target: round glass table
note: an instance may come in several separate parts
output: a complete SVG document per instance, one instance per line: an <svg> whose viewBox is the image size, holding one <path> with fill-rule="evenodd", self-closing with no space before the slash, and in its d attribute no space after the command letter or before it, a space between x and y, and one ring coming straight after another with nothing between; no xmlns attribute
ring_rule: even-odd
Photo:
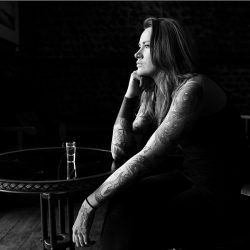
<svg viewBox="0 0 250 250"><path fill-rule="evenodd" d="M41 224L43 249L65 249L67 248L74 249L74 245L72 241L72 228L74 219L73 204L71 199L72 193L79 191L89 193L93 191L112 173L111 168L113 161L110 151L102 149L82 147L76 147L75 164L75 172L70 179L67 175L67 164L66 149L62 147L48 147L44 148L36 148L0 153L0 191L12 193L40 193ZM57 225L57 213L58 215L59 233Z"/></svg>

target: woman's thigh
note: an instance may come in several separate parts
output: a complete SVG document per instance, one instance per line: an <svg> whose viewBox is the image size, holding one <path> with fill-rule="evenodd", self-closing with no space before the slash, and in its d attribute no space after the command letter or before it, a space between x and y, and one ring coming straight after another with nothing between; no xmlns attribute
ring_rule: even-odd
<svg viewBox="0 0 250 250"><path fill-rule="evenodd" d="M169 204L181 193L191 188L193 184L184 176L178 172L172 172L167 174L152 176L143 179L136 184L127 188L115 196L110 200L103 227L101 244L103 244L103 249L127 249L138 249L138 247L143 247L143 249L150 249L152 246L156 247L159 242L159 230L162 230L163 220L162 222L163 215L166 211L167 204Z"/></svg>
<svg viewBox="0 0 250 250"><path fill-rule="evenodd" d="M143 244L144 249L152 249L152 245L160 248L161 244L174 247L191 245L195 244L199 245L204 242L213 244L214 240L221 236L224 220L222 213L222 209L216 202L216 198L204 188L196 185L179 172L175 171L170 173L148 177L143 179L136 184L127 188L120 192L110 200L109 206L104 223L102 237L103 241L114 246L115 244L120 247L114 248L109 248L109 246L105 249L135 249Z"/></svg>
<svg viewBox="0 0 250 250"><path fill-rule="evenodd" d="M170 203L176 197L182 193L193 187L193 183L184 176L180 171L174 171L169 173L158 175L150 176L142 179L135 184L128 187L123 190L113 197L110 201L110 206L109 206L111 210L118 209L125 210L126 213L132 212L134 214L137 212L146 212L149 207L158 210Z"/></svg>

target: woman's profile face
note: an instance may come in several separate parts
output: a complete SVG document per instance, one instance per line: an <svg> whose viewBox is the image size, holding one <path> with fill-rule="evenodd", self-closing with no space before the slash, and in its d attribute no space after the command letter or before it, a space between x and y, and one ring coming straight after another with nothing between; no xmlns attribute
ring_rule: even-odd
<svg viewBox="0 0 250 250"><path fill-rule="evenodd" d="M156 73L156 68L153 64L151 59L150 48L150 41L152 29L151 27L147 28L146 28L141 35L139 43L139 49L137 53L136 51L135 58L137 59L136 63L137 67L137 71L138 75L142 76L146 76L153 77Z"/></svg>

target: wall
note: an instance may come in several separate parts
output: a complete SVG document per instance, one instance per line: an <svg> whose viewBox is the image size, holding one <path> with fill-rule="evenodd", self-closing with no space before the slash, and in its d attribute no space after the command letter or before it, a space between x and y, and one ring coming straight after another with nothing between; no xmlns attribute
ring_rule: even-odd
<svg viewBox="0 0 250 250"><path fill-rule="evenodd" d="M14 60L7 60L10 66L7 70L4 61L0 69L11 78L13 88L10 83L2 95L7 96L12 88L11 103L6 121L15 120L16 114L33 114L37 123L43 128L43 135L48 135L55 144L59 143L57 132L59 121L63 121L67 128L67 137L76 139L83 145L102 145L109 149L112 127L126 88L131 71L135 69L135 61L133 57L136 50L144 19L149 16L160 16L173 17L179 19L190 33L197 50L201 65L201 72L206 73L231 92L237 106L242 114L250 114L250 89L249 85L250 71L249 65L250 51L249 41L250 37L250 2L206 2L172 1L104 2L47 2L29 2L19 2L20 18L20 44L18 53L11 47L12 54L6 57ZM6 84L9 80L4 79L2 84Z"/></svg>

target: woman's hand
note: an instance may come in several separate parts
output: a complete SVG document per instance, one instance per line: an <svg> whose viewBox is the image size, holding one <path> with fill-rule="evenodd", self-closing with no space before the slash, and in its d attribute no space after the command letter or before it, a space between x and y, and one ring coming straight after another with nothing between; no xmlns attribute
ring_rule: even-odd
<svg viewBox="0 0 250 250"><path fill-rule="evenodd" d="M75 243L77 247L84 246L90 246L94 244L95 242L96 241L91 241L89 237L91 227L93 222L95 211L94 209L90 207L86 201L84 199L84 201L78 213L78 215L76 219L72 229L73 233L72 237L73 239L74 244Z"/></svg>
<svg viewBox="0 0 250 250"><path fill-rule="evenodd" d="M152 78L145 76L139 76L136 70L131 74L128 87L125 97L130 98L132 98L138 96L144 91L148 91L152 90L153 84L154 86L154 82Z"/></svg>

